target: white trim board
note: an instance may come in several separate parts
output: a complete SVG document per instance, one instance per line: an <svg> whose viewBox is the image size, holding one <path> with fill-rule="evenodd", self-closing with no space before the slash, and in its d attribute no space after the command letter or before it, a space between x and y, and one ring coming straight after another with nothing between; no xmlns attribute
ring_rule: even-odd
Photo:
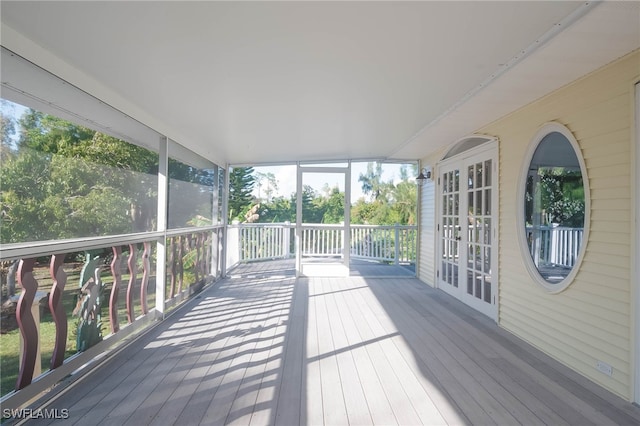
<svg viewBox="0 0 640 426"><path fill-rule="evenodd" d="M634 377L633 402L640 404L640 262L637 261L640 254L640 149L640 83L635 84L635 109L634 113L635 121L635 168L632 175L633 179L632 189L634 187L635 201L635 245L634 249L635 265L635 270L632 274L632 290L635 294L635 300L634 315L635 323L633 329L635 373Z"/></svg>

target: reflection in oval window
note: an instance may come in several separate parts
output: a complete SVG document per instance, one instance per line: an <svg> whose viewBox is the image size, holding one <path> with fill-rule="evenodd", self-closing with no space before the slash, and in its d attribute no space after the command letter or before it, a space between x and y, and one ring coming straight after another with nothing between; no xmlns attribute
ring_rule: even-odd
<svg viewBox="0 0 640 426"><path fill-rule="evenodd" d="M578 259L583 239L585 219L585 187L579 161L572 145L565 135L558 132L551 132L542 139L534 152L526 179L525 202L525 220L527 244L534 264L542 278L550 284L556 284L564 280L572 270Z"/></svg>

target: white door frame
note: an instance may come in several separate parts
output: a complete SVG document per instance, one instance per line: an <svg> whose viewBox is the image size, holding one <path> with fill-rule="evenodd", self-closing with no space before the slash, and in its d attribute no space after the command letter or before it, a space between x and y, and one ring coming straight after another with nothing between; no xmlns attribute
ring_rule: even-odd
<svg viewBox="0 0 640 426"><path fill-rule="evenodd" d="M438 272L436 280L437 286L472 307L488 316L497 322L498 318L498 307L499 301L498 292L499 288L498 269L499 239L498 235L499 219L498 140L491 140L480 146L470 149L439 163L437 168L438 186L436 201L438 227L437 234L436 266ZM492 160L491 204L492 208L491 220L493 230L491 234L491 303L483 302L475 299L475 297L467 294L467 252L468 232L464 222L467 216L462 214L467 208L468 204L467 198L468 194L467 184L463 184L463 177L467 176L467 166L481 160ZM442 200L442 169L449 169L456 168L460 170L460 214L461 220L458 277L458 286L454 287L442 282L441 260L442 256L442 242L444 227L442 217L443 213Z"/></svg>
<svg viewBox="0 0 640 426"><path fill-rule="evenodd" d="M304 166L299 163L297 165L297 191L296 214L295 242L296 264L296 276L309 275L321 276L349 275L350 255L350 210L351 188L351 161L349 161L346 167L314 166ZM343 261L338 271L328 265L320 264L312 268L310 264L306 269L302 261L302 231L303 227L302 218L303 173L322 173L343 174L345 183L344 208L343 241L344 246L343 255Z"/></svg>

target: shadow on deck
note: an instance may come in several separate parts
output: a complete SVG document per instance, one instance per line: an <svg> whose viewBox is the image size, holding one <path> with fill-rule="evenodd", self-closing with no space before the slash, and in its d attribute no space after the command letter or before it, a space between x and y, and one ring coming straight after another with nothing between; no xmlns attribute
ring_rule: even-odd
<svg viewBox="0 0 640 426"><path fill-rule="evenodd" d="M264 263L250 265L204 291L191 302L47 404L47 409L67 409L70 417L63 424L156 424L160 425L277 424L479 424L628 425L640 423L640 409L588 381L495 325L492 321L438 290L434 290L414 278L376 278L356 276L341 278L296 278ZM28 424L50 424L52 420L39 420Z"/></svg>
<svg viewBox="0 0 640 426"><path fill-rule="evenodd" d="M238 264L228 274L229 277L243 277L247 278L264 277L288 277L295 276L295 258L287 259L260 261ZM415 265L411 264L401 264L397 265L361 259L351 259L349 271L349 276L374 277L415 277L416 274ZM342 261L339 259L330 260L319 258L317 259L307 259L304 261L310 263L319 262L327 262L331 264L337 264Z"/></svg>

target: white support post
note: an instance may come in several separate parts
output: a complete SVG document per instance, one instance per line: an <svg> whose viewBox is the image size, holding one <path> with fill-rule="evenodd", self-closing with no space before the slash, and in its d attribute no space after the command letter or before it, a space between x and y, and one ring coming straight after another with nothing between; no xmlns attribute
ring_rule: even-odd
<svg viewBox="0 0 640 426"><path fill-rule="evenodd" d="M290 257L289 242L290 244L290 222L286 221L283 228L282 252L283 257L287 259L291 258Z"/></svg>
<svg viewBox="0 0 640 426"><path fill-rule="evenodd" d="M394 243L395 249L395 256L394 263L395 265L399 265L400 247L400 239L399 224L396 223L394 228L395 230L395 245Z"/></svg>
<svg viewBox="0 0 640 426"><path fill-rule="evenodd" d="M209 264L210 264L209 273L211 275L215 278L217 278L218 261L220 254L218 251L218 230L214 231L208 231L211 238L210 246L211 245ZM214 183L212 202L212 224L220 223L220 218L218 217L219 211L219 189L218 185ZM219 169L218 165L214 165L214 182L216 182L218 177Z"/></svg>
<svg viewBox="0 0 640 426"><path fill-rule="evenodd" d="M301 241L302 226L302 170L300 165L298 162L297 166L296 195L297 193L296 212L295 244L295 252L296 260L295 265L296 277L300 277L301 273L301 262L302 254L301 255L302 248L301 246L302 240Z"/></svg>
<svg viewBox="0 0 640 426"><path fill-rule="evenodd" d="M342 255L343 259L345 259L347 248L345 242L346 244L346 236L345 223L344 221L341 223L342 227L340 231L340 245L339 250Z"/></svg>
<svg viewBox="0 0 640 426"><path fill-rule="evenodd" d="M163 232L163 236L157 240L156 247L156 286L155 309L164 317L165 305L166 269L166 227L167 229L168 200L168 139L162 136L159 145L158 193L157 208L157 231Z"/></svg>
<svg viewBox="0 0 640 426"><path fill-rule="evenodd" d="M227 261L228 239L228 209L229 187L229 165L224 169L224 180L223 184L224 188L223 195L222 221L223 225L223 237L221 259L221 274L223 278L226 277L227 271Z"/></svg>
<svg viewBox="0 0 640 426"><path fill-rule="evenodd" d="M351 237L350 227L351 229L350 215L351 186L351 161L349 161L345 176L345 189L344 212L344 234L343 243L345 248L344 251L344 262L347 275L349 275L350 265Z"/></svg>

